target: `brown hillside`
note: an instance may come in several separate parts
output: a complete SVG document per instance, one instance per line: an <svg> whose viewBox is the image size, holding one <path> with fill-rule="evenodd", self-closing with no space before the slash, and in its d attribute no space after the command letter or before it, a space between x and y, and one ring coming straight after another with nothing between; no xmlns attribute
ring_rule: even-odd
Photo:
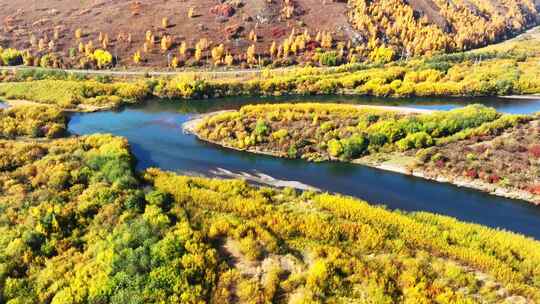
<svg viewBox="0 0 540 304"><path fill-rule="evenodd" d="M89 68L97 66L96 60L91 56L92 50L104 48L116 58L122 66L136 65L162 67L176 59L180 66L210 64L216 61L212 56L212 48L223 43L223 48L216 53L220 64L227 63L226 55L231 54L229 61L234 64L259 63L260 58L283 64L298 62L321 62L320 57L314 56L315 48L337 49L338 63L381 57L370 55L381 46L392 46L393 54L379 50L384 58L463 50L481 46L508 38L538 23L540 19L538 14L539 0L379 0L375 1L355 0L149 0L53 0L0 1L0 18L2 25L0 32L0 47L27 50L26 64L33 65ZM202 39L206 39L202 51L198 57L195 51L196 44ZM179 50L183 41L188 51L180 55ZM271 57L270 48L273 42L277 43L275 52ZM293 30L296 35L302 35L300 42L290 35ZM140 52L141 62L133 59L135 52ZM255 46L250 59L248 47ZM53 55L42 60L47 53ZM81 38L76 37L79 28ZM84 48L91 42L90 48Z"/></svg>
<svg viewBox="0 0 540 304"><path fill-rule="evenodd" d="M247 39L253 29L260 39L256 44L258 52L266 51L273 40L279 41L287 37L294 27L303 32L305 28L311 29L314 35L319 30L336 32L336 38L346 39L335 30L348 26L345 3L330 3L323 5L321 0L295 0L295 13L287 20L281 12L283 5L279 0L269 4L266 0L228 1L226 5L233 7L234 12L230 17L213 9L220 4L215 0L198 0L178 1L156 0L135 1L127 0L105 0L83 1L62 0L50 1L19 0L0 3L0 18L3 22L4 28L0 33L0 45L24 49L30 48L30 37L33 33L38 39L45 35L51 40L54 36L55 28L59 28L60 36L56 48L66 53L69 48L77 48L78 43L74 33L77 28L81 28L83 33L82 42L93 40L97 47L100 32L108 34L110 41L109 51L116 54L128 64L135 49L142 49L145 38L145 33L149 30L156 34L156 39L166 34L174 36L174 44L178 45L182 41L186 41L189 47L193 47L200 38L206 38L213 44L225 43L225 48L236 54L243 53L252 42ZM152 54L146 56L150 65L164 65L167 57L159 50L159 40ZM132 34L132 42L128 43L117 39L119 35ZM162 27L162 20L166 16L170 25L166 29ZM194 7L195 16L189 19L187 11Z"/></svg>

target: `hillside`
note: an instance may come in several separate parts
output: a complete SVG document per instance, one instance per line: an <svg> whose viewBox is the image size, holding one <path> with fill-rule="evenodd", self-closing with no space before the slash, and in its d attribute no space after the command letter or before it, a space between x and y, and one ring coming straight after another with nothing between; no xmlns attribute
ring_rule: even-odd
<svg viewBox="0 0 540 304"><path fill-rule="evenodd" d="M142 1L118 0L71 1L67 0L43 1L20 0L0 3L0 16L3 26L0 36L0 47L27 51L23 59L11 60L3 55L4 65L25 63L29 65L88 68L93 67L105 68L116 64L124 66L178 67L208 64L233 65L269 64L284 65L306 62L315 62L333 65L346 62L367 60L378 61L400 57L469 49L508 38L538 23L539 2L527 0L480 0L470 1L414 0L409 2L394 0L367 2L360 0L339 1L325 0L246 1L238 0L219 1L205 0L174 1L152 0ZM331 50L336 52L325 56L337 58L326 58L320 53ZM106 49L107 54L95 53L95 49Z"/></svg>

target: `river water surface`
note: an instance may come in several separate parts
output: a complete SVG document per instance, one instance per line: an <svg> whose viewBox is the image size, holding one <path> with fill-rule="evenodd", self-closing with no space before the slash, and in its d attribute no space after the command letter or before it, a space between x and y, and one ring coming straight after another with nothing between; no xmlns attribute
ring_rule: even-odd
<svg viewBox="0 0 540 304"><path fill-rule="evenodd" d="M418 99L393 100L374 98L334 97L260 99L254 98L208 100L200 101L153 101L145 104L127 107L120 110L72 115L69 127L70 132L77 134L110 133L127 138L138 161L138 169L156 167L186 174L227 177L242 175L251 181L280 185L285 181L289 181L299 188L314 188L354 196L375 204L385 204L388 208L410 211L425 211L447 215L466 221L517 232L540 239L540 208L525 202L497 197L477 191L358 165L331 162L311 163L300 160L289 160L225 149L199 140L193 136L183 133L181 125L198 114L227 109L236 109L245 104L308 101L408 106L416 108L446 110L472 103L482 103L507 113L531 113L540 111L540 101L497 99Z"/></svg>

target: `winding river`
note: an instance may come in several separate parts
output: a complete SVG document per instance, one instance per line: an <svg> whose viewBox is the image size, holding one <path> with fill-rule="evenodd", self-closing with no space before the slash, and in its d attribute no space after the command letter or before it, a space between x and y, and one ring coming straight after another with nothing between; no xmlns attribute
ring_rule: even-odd
<svg viewBox="0 0 540 304"><path fill-rule="evenodd" d="M193 136L183 133L181 125L198 114L227 109L235 109L245 104L279 102L304 102L308 101L365 104L395 105L427 109L447 110L473 103L482 103L508 113L531 113L540 111L540 101L500 99L416 99L394 100L375 98L345 97L328 97L292 98L265 99L249 98L200 101L152 101L144 104L126 107L120 110L72 115L69 127L70 132L77 134L110 133L128 138L138 162L138 169L157 167L186 174L225 177L243 177L256 183L275 185L292 185L300 189L313 188L354 196L370 202L384 204L389 208L410 211L425 211L452 216L462 220L516 232L540 239L540 208L525 202L497 197L480 192L451 185L347 163L311 163L300 160L290 160L229 150L200 141Z"/></svg>

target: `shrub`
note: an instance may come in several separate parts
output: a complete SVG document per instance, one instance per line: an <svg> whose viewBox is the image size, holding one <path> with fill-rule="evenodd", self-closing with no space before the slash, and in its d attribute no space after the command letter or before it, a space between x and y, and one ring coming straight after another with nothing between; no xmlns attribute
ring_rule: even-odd
<svg viewBox="0 0 540 304"><path fill-rule="evenodd" d="M434 142L431 136L425 132L421 131L423 132L418 132L407 135L406 137L400 140L396 143L398 147L401 151L404 151L412 148L416 148L418 149L427 147L433 145Z"/></svg>
<svg viewBox="0 0 540 304"><path fill-rule="evenodd" d="M475 169L469 169L465 171L465 176L469 177L470 178L474 179L478 178L478 171Z"/></svg>
<svg viewBox="0 0 540 304"><path fill-rule="evenodd" d="M46 133L46 137L51 138L58 138L63 137L66 133L66 129L65 125L56 123L54 124L53 124L48 128Z"/></svg>
<svg viewBox="0 0 540 304"><path fill-rule="evenodd" d="M277 140L281 140L287 137L288 135L288 131L285 129L281 129L272 133L272 137Z"/></svg>
<svg viewBox="0 0 540 304"><path fill-rule="evenodd" d="M55 61L56 57L52 54L47 54L43 56L42 56L39 62L40 67L45 68L49 68L54 66Z"/></svg>
<svg viewBox="0 0 540 304"><path fill-rule="evenodd" d="M270 129L264 120L258 120L254 129L254 133L259 136L262 136L267 135L270 130Z"/></svg>
<svg viewBox="0 0 540 304"><path fill-rule="evenodd" d="M343 139L340 141L343 148L342 158L346 159L351 159L355 158L364 154L368 146L368 140L362 135L356 134L346 139Z"/></svg>
<svg viewBox="0 0 540 304"><path fill-rule="evenodd" d="M0 58L2 62L3 65L8 66L19 65L23 63L23 53L20 51L10 48L3 50L0 47Z"/></svg>
<svg viewBox="0 0 540 304"><path fill-rule="evenodd" d="M333 122L329 121L322 123L319 128L320 132L322 133L326 133L330 131L335 128L335 126Z"/></svg>
<svg viewBox="0 0 540 304"><path fill-rule="evenodd" d="M170 194L157 190L148 193L145 197L145 198L149 205L154 205L164 210L168 210L170 207L173 201L173 199Z"/></svg>
<svg viewBox="0 0 540 304"><path fill-rule="evenodd" d="M319 55L319 63L324 66L335 66L339 65L340 61L338 53L334 51L327 51L329 52L325 52Z"/></svg>
<svg viewBox="0 0 540 304"><path fill-rule="evenodd" d="M368 136L369 141L369 145L372 147L380 147L387 143L388 139L386 135L382 133L376 132L374 133L370 133Z"/></svg>
<svg viewBox="0 0 540 304"><path fill-rule="evenodd" d="M540 157L540 144L533 144L535 145L531 145L528 150L529 154L534 158L539 159Z"/></svg>
<svg viewBox="0 0 540 304"><path fill-rule="evenodd" d="M92 60L94 60L99 68L103 68L109 66L112 62L113 58L111 54L107 51L100 49L96 49L93 53L91 57Z"/></svg>
<svg viewBox="0 0 540 304"><path fill-rule="evenodd" d="M292 158L296 158L298 155L298 151L296 145L295 146L294 144L290 146L287 152L288 157Z"/></svg>
<svg viewBox="0 0 540 304"><path fill-rule="evenodd" d="M425 163L429 162L436 151L434 147L430 147L430 148L421 149L417 151L416 155L415 155L417 160L421 163Z"/></svg>
<svg viewBox="0 0 540 304"><path fill-rule="evenodd" d="M327 145L327 149L329 154L334 157L339 157L343 152L343 147L340 141L336 139L333 139L329 141Z"/></svg>

